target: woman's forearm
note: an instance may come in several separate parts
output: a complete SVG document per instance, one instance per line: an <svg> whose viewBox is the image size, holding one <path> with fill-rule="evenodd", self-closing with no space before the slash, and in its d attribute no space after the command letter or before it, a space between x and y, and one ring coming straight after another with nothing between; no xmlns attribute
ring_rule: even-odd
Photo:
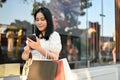
<svg viewBox="0 0 120 80"><path fill-rule="evenodd" d="M43 49L42 47L39 47L37 50L44 56L48 59L50 59L57 60L59 55L59 53L57 52L52 52L48 50Z"/></svg>
<svg viewBox="0 0 120 80"><path fill-rule="evenodd" d="M27 51L23 51L22 56L23 61L24 60L28 60L29 59L29 55L30 53L25 52Z"/></svg>

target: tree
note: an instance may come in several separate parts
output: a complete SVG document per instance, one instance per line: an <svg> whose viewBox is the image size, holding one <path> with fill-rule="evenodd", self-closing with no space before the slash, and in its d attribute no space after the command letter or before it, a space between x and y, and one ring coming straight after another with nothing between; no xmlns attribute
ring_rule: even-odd
<svg viewBox="0 0 120 80"><path fill-rule="evenodd" d="M0 0L0 8L2 8L4 3L8 0ZM23 0L23 2L27 2L27 0Z"/></svg>
<svg viewBox="0 0 120 80"><path fill-rule="evenodd" d="M0 0L0 7L3 7L3 4L7 1L5 0Z"/></svg>
<svg viewBox="0 0 120 80"><path fill-rule="evenodd" d="M34 2L33 5L33 9L31 14L33 17L34 12L41 6L43 6L43 4L39 2Z"/></svg>

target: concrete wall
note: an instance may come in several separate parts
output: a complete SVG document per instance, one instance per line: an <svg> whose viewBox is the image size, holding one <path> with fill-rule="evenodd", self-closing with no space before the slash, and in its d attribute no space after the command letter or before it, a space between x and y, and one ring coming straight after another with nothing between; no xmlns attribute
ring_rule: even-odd
<svg viewBox="0 0 120 80"><path fill-rule="evenodd" d="M77 69L72 70L73 73L77 76L77 80L120 80L120 65L118 64L116 65L111 65L105 66L93 67L89 68Z"/></svg>

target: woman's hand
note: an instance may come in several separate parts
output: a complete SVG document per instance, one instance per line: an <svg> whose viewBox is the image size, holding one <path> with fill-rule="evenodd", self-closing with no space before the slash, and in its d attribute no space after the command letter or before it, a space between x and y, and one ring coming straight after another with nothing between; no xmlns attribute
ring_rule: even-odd
<svg viewBox="0 0 120 80"><path fill-rule="evenodd" d="M29 46L27 44L24 48L24 50L22 54L22 59L25 60L29 59L29 55L31 54L31 50Z"/></svg>
<svg viewBox="0 0 120 80"><path fill-rule="evenodd" d="M24 48L24 52L28 54L32 51L31 50L29 46L27 44Z"/></svg>
<svg viewBox="0 0 120 80"><path fill-rule="evenodd" d="M34 41L29 38L27 38L28 42L28 46L34 50L37 50L41 47L39 38L37 37L36 36L36 41Z"/></svg>

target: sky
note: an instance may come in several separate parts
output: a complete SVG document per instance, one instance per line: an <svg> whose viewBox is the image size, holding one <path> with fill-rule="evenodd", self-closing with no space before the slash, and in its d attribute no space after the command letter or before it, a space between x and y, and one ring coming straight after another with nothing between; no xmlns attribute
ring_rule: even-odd
<svg viewBox="0 0 120 80"><path fill-rule="evenodd" d="M83 16L79 16L79 21L81 21L81 24L79 26L80 29L86 29L87 27L86 22L90 21L93 22L99 22L99 24L100 24L102 28L101 29L101 35L105 36L109 36L112 37L113 35L113 33L115 29L115 21L114 17L115 19L114 0L103 0L103 14L106 16L103 18L103 27L102 24L102 19L100 15L101 13L101 2L102 0L90 0L92 3L92 7L91 7L86 10L83 10L86 12L87 10L87 15ZM33 23L33 17L31 16L32 8L32 7L34 0L27 0L30 2L26 3L25 3L21 0L7 0L5 4L4 3L2 8L0 8L0 24L5 24L9 25L11 22L15 22L15 20L19 20L23 21L25 20L31 23ZM40 0L35 0L38 1L42 1ZM50 0L46 0L47 2Z"/></svg>

